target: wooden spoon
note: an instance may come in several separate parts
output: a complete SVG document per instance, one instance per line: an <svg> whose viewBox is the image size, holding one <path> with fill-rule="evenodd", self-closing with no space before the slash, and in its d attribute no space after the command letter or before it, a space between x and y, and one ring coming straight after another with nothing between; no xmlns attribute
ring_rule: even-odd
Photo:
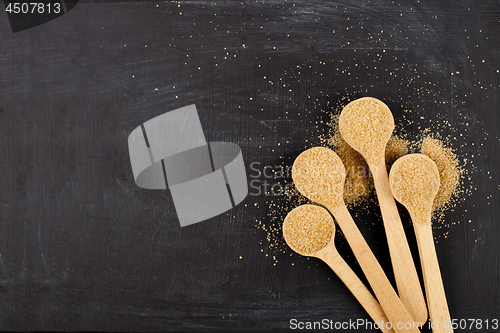
<svg viewBox="0 0 500 333"><path fill-rule="evenodd" d="M376 98L364 97L349 103L343 110L339 119L339 129L344 140L364 157L372 173L376 191L382 215L395 278L400 298L416 322L426 322L428 314L422 290L410 249L396 205L390 189L385 161L385 149L394 129L394 119L388 106Z"/></svg>
<svg viewBox="0 0 500 333"><path fill-rule="evenodd" d="M346 173L342 162L335 152L327 148L321 147L315 147L302 152L294 162L292 169L292 177L295 185L299 192L314 202L320 203L328 209L336 219L361 267L377 298L386 315L389 319L396 332L420 332L413 324L413 320L394 290L380 265L353 220L345 205L343 198L343 192ZM411 326L405 330L405 325Z"/></svg>
<svg viewBox="0 0 500 333"><path fill-rule="evenodd" d="M337 251L334 244L335 226L333 219L327 210L319 206L307 204L297 207L289 212L284 221L283 226L283 235L285 240L292 250L304 256L309 256L318 258L324 261L337 275L344 283L360 303L381 330L386 333L395 331L387 326L388 319L381 306L362 282L343 259Z"/></svg>
<svg viewBox="0 0 500 333"><path fill-rule="evenodd" d="M395 198L407 208L412 219L417 239L422 268L427 299L431 322L437 328L433 328L433 332L453 332L450 316L443 284L433 238L431 217L432 213L433 202L440 185L439 171L435 163L428 156L421 154L409 154L398 159L393 165L390 172L390 185Z"/></svg>

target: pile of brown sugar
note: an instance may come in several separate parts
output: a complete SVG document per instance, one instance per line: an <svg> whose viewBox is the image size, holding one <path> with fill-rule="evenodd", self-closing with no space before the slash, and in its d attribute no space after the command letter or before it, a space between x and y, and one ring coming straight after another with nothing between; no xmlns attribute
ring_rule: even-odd
<svg viewBox="0 0 500 333"><path fill-rule="evenodd" d="M438 168L440 177L440 185L433 204L434 205L433 209L436 214L439 214L448 208L453 198L458 195L459 190L460 180L462 173L457 156L454 153L452 149L444 146L443 142L435 138L429 136L421 140L420 145L420 152L426 155L435 162Z"/></svg>
<svg viewBox="0 0 500 333"><path fill-rule="evenodd" d="M338 123L339 115L332 115L330 122L326 124L330 127L329 132L323 143L334 150L343 162L346 170L346 178L344 188L344 199L348 205L355 205L360 202L370 194L373 190L373 184L367 163L362 156L347 143L342 137L339 130Z"/></svg>
<svg viewBox="0 0 500 333"><path fill-rule="evenodd" d="M390 168L395 161L401 157L409 153L410 149L410 142L407 140L397 136L393 135L389 140L386 146L386 150L385 155L387 170L389 173Z"/></svg>

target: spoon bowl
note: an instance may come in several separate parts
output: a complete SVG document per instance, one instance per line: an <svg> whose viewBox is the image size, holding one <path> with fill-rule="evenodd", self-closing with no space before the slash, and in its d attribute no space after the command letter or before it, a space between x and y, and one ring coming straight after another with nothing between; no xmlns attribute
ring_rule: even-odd
<svg viewBox="0 0 500 333"><path fill-rule="evenodd" d="M325 248L331 242L333 247L333 240L335 232L335 227L333 219L327 210L318 206L309 204L305 204L297 207L288 213L284 221L282 229L284 238L289 247L294 251L304 256L316 256L317 252Z"/></svg>
<svg viewBox="0 0 500 333"><path fill-rule="evenodd" d="M390 175L390 186L395 199L405 206L408 210L413 220L425 217L432 213L433 201L439 189L440 181L439 171L437 166L428 156L421 154L410 154L402 157L397 160L392 167ZM430 219L418 222L431 223Z"/></svg>
<svg viewBox="0 0 500 333"><path fill-rule="evenodd" d="M343 138L348 144L362 155L368 163L374 164L379 161L380 157L385 155L385 148L390 138L395 127L394 118L388 106L380 100L370 97L365 97L353 101L346 105L342 111L339 120L339 129Z"/></svg>
<svg viewBox="0 0 500 333"><path fill-rule="evenodd" d="M345 168L341 160L337 154L330 149L323 147L315 147L302 152L296 159L292 167L292 176L295 185L299 192L314 202L318 202L326 205L333 206L344 205L343 194L346 173Z"/></svg>

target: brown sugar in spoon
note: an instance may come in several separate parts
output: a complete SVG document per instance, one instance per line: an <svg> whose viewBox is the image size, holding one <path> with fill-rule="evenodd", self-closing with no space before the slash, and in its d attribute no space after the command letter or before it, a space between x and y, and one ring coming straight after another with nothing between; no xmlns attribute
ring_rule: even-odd
<svg viewBox="0 0 500 333"><path fill-rule="evenodd" d="M343 198L343 191L346 174L344 166L337 154L328 148L320 147L315 147L302 152L295 160L292 169L292 178L298 191L312 201L325 206L336 219L347 240L375 295L396 332L419 332L418 328L413 324L413 320L394 290L383 270L355 223L345 205Z"/></svg>
<svg viewBox="0 0 500 333"><path fill-rule="evenodd" d="M364 157L371 171L382 215L395 278L400 298L416 322L425 323L428 315L422 290L410 249L396 205L390 189L385 161L385 149L388 141L391 136L395 126L391 111L382 101L371 97L365 97L353 101L344 107L339 119L339 129L344 140Z"/></svg>
<svg viewBox="0 0 500 333"><path fill-rule="evenodd" d="M324 261L344 283L378 326L385 333L394 332L394 330L387 327L388 320L381 306L359 278L339 254L334 245L335 225L333 219L327 210L317 205L306 204L297 207L288 213L284 221L282 229L285 240L292 250L304 256L316 257Z"/></svg>
<svg viewBox="0 0 500 333"><path fill-rule="evenodd" d="M432 332L453 332L450 316L433 238L431 221L433 202L440 185L439 171L435 163L428 156L421 154L409 154L398 159L393 165L390 172L390 185L395 198L408 209L412 220L418 244L431 323L436 326Z"/></svg>

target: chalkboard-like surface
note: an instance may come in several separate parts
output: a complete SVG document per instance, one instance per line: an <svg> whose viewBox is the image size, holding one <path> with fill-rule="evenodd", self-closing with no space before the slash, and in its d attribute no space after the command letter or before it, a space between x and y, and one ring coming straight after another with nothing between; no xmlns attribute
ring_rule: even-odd
<svg viewBox="0 0 500 333"><path fill-rule="evenodd" d="M491 333L500 314L500 233L498 205L500 70L500 3L496 1L419 1L404 2L376 1L220 2L81 2L67 14L34 28L13 34L5 14L0 23L0 329L18 331L287 331L291 320L345 322L369 317L327 266L317 260L298 256L257 225L278 225L288 207L278 189L291 177L276 179L271 170L289 166L302 150L320 144L319 135L326 132L329 115L340 104L361 96L374 96L386 102L393 111L399 132L415 139L424 127L449 138L468 173L463 180L467 192L436 230L436 246L452 319L483 319L482 330L475 326L462 331ZM128 154L127 137L134 128L159 114L195 103L208 141L236 142L241 148L251 186L249 196L233 211L181 229L169 192L140 189L134 182ZM358 223L384 268L391 270L378 206L366 203L365 209L353 209ZM339 238L338 246L348 262L360 273L345 241ZM407 231L414 254L416 247L413 230L408 224ZM372 332L363 326L352 331Z"/></svg>

